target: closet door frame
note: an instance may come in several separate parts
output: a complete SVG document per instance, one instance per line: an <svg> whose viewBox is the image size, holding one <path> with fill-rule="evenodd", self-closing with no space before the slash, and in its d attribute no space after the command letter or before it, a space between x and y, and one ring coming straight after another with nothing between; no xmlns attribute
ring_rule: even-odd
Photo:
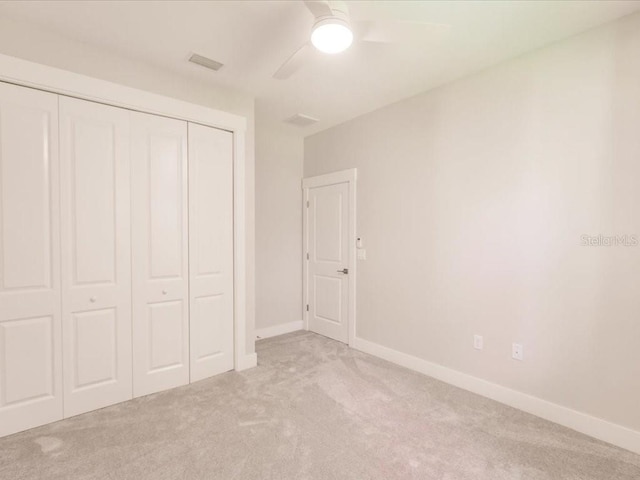
<svg viewBox="0 0 640 480"><path fill-rule="evenodd" d="M247 160L245 150L247 119L241 116L129 87L71 72L0 54L0 81L137 111L159 115L204 125L229 131L233 133L234 266L234 369L239 371L257 366L257 358L254 348L253 322L246 321L248 313L253 317L252 310L247 311L247 302L251 300L247 279L247 241L253 242L249 222L253 217L252 206L246 202L247 194L251 192L247 188Z"/></svg>

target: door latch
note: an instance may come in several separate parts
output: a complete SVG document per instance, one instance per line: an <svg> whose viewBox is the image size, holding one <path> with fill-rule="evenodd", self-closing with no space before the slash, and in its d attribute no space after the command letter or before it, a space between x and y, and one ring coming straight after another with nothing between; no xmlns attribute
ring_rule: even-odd
<svg viewBox="0 0 640 480"><path fill-rule="evenodd" d="M349 272L348 268L345 268L341 270L337 270L338 273L348 274Z"/></svg>

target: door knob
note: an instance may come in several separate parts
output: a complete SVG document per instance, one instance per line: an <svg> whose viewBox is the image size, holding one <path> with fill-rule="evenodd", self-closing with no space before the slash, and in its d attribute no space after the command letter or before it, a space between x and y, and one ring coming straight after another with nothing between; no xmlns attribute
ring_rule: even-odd
<svg viewBox="0 0 640 480"><path fill-rule="evenodd" d="M162 290L162 295L167 295L167 290Z"/></svg>
<svg viewBox="0 0 640 480"><path fill-rule="evenodd" d="M95 296L93 296L89 298L89 300L91 303L95 303L97 299Z"/></svg>
<svg viewBox="0 0 640 480"><path fill-rule="evenodd" d="M341 270L337 270L338 273L348 274L349 272L348 268L345 268Z"/></svg>

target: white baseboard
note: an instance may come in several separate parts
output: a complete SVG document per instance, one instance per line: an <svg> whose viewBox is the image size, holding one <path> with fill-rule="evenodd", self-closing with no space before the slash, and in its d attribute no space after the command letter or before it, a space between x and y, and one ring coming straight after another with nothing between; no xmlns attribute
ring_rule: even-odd
<svg viewBox="0 0 640 480"><path fill-rule="evenodd" d="M272 337L304 329L303 320L281 324L270 327L255 330L256 337L259 339L263 339Z"/></svg>
<svg viewBox="0 0 640 480"><path fill-rule="evenodd" d="M352 347L356 349L453 385L564 426L597 439L634 452L640 454L640 432L588 415L554 403L463 373L425 360L357 337Z"/></svg>
<svg viewBox="0 0 640 480"><path fill-rule="evenodd" d="M257 366L257 355L254 351L254 353L245 355L237 358L237 363L235 366L235 371L240 371L252 368Z"/></svg>

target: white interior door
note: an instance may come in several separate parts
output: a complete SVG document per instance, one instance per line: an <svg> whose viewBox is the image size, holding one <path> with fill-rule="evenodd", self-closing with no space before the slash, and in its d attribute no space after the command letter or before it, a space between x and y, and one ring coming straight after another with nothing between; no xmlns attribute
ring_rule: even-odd
<svg viewBox="0 0 640 480"><path fill-rule="evenodd" d="M134 396L140 396L189 383L189 315L188 272L188 203L187 126L186 122L140 113L132 113L133 279Z"/></svg>
<svg viewBox="0 0 640 480"><path fill-rule="evenodd" d="M349 334L349 289L350 262L349 182L316 186L308 189L307 227L308 231L308 252L309 256L307 270L308 325L310 330L348 344Z"/></svg>
<svg viewBox="0 0 640 480"><path fill-rule="evenodd" d="M56 95L6 84L0 83L0 436L6 435L61 419L63 415L63 396L62 387L59 227L58 99Z"/></svg>
<svg viewBox="0 0 640 480"><path fill-rule="evenodd" d="M233 176L233 135L229 132L189 123L189 241L190 277L190 335L191 381L195 381L233 369Z"/></svg>
<svg viewBox="0 0 640 480"><path fill-rule="evenodd" d="M62 247L62 285L65 418L132 398L131 373L131 284L129 111L122 109L60 96L60 120Z"/></svg>

